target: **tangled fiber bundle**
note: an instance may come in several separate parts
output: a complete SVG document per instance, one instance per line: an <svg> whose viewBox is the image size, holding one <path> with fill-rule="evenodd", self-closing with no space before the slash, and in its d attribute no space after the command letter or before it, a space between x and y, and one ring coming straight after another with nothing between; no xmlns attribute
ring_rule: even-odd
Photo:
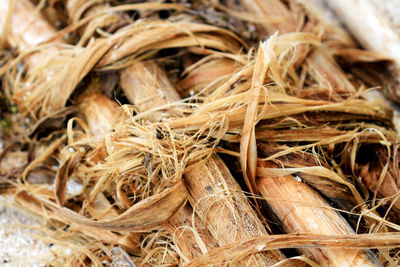
<svg viewBox="0 0 400 267"><path fill-rule="evenodd" d="M0 4L1 54L1 112L0 193L13 199L9 205L41 218L41 231L35 238L68 249L42 261L51 265L174 266L228 265L271 266L375 266L399 264L400 229L399 172L399 138L394 126L392 109L380 100L370 101L365 98L372 78L365 75L388 58L358 48L356 43L341 27L322 16L317 16L307 1L257 0L253 1L155 1L131 4L126 1L41 1L35 5L27 0L1 0Z"/></svg>

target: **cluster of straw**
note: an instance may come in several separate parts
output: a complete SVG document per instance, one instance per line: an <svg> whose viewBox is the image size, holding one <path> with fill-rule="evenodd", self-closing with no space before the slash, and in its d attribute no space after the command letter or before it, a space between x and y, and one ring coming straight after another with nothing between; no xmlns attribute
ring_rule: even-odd
<svg viewBox="0 0 400 267"><path fill-rule="evenodd" d="M375 75L377 66L391 57L359 49L349 34L330 20L315 15L317 11L306 1L261 0L177 2L152 1L137 4L111 3L100 1L42 1L36 6L28 0L0 0L0 34L4 57L0 70L2 80L1 111L7 118L6 128L0 136L6 144L0 154L0 189L3 194L13 196L13 205L44 218L42 240L72 249L70 254L58 253L54 259L42 259L50 264L90 265L117 264L132 266L162 265L315 266L371 266L399 264L400 222L398 136L394 128L392 109L380 101L367 101L363 96L369 85L395 85L385 76Z"/></svg>

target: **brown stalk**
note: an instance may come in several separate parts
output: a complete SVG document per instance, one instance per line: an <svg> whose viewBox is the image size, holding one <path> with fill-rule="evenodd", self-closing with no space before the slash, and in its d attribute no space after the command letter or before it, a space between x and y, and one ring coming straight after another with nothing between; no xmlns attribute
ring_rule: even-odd
<svg viewBox="0 0 400 267"><path fill-rule="evenodd" d="M354 211L353 208L360 204L352 193L351 189L344 183L342 183L311 174L299 173L304 181L316 189L323 195L336 204L340 208L346 211ZM270 162L285 168L299 168L320 166L330 170L329 165L321 158L319 158L307 152L294 152L284 156L275 159ZM263 158L267 158L288 148L289 147L283 145L279 146L272 144L268 144L258 143L258 147L260 151L260 154Z"/></svg>
<svg viewBox="0 0 400 267"><path fill-rule="evenodd" d="M252 236L258 236L267 235L267 232L249 203L245 196L225 165L217 155L214 155L205 162L201 162L193 166L184 174L185 178L185 183L189 192L189 199L196 212L215 240L217 240L219 247ZM143 67L139 68L134 65L124 70L125 74L121 76L121 86L127 95L132 93L128 91L137 92L147 90L146 96L159 94L160 87L152 85L151 79L143 84L135 82L135 77L144 77L151 74L148 70L142 63L137 63L142 65ZM285 257L278 251L271 251L266 254L254 254L240 260L240 264L261 265L267 264L269 265L281 261ZM139 103L139 110L142 103L141 99L135 98L135 103ZM153 69L159 69L154 73L159 73L163 71L154 65ZM164 96L164 103L167 103L165 96L170 94L165 91ZM154 63L145 63L148 64L156 64ZM170 86L167 88L174 88Z"/></svg>
<svg viewBox="0 0 400 267"><path fill-rule="evenodd" d="M267 201L273 211L281 221L284 231L288 233L302 233L332 235L351 234L355 234L354 231L342 216L335 212L329 204L316 192L298 178L291 175L281 176L277 177L269 173L269 169L279 167L275 164L268 161L259 161L257 172L257 185L260 192ZM371 251L340 249L299 248L300 251L323 265L352 266L380 266L380 264Z"/></svg>
<svg viewBox="0 0 400 267"><path fill-rule="evenodd" d="M48 40L54 36L57 32L53 27L35 7L29 0L17 0L13 1L5 0L0 0L0 34L11 48L18 48L18 52L26 52L37 45ZM27 63L30 65L35 65L42 59L40 53L35 54L30 56Z"/></svg>
<svg viewBox="0 0 400 267"><path fill-rule="evenodd" d="M199 257L205 253L217 247L216 241L211 237L209 231L205 228L200 219L196 214L193 214L193 210L189 204L187 204L181 209L176 212L165 224L165 226L169 232L173 237L175 243L180 251L180 254L184 256L183 262L188 262L195 259ZM197 238L196 235L201 239L201 241ZM192 231L194 230L197 232L196 234Z"/></svg>
<svg viewBox="0 0 400 267"><path fill-rule="evenodd" d="M120 77L121 81L121 85L128 100L135 105L139 112L144 112L168 104L178 101L180 98L178 94L169 81L165 73L155 64L149 61L147 62L139 62L121 71ZM158 112L152 112L149 117L155 120L158 119L163 115ZM143 88L140 90L133 90L129 88ZM128 81L133 85L127 87Z"/></svg>

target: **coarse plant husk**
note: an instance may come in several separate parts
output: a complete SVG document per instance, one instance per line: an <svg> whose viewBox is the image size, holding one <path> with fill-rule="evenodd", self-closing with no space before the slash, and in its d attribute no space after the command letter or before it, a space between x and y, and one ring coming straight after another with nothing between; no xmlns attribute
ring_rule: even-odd
<svg viewBox="0 0 400 267"><path fill-rule="evenodd" d="M91 104L99 99L82 96L77 98L77 108L88 109L86 118L72 118L66 128L50 135L45 142L31 145L35 155L29 159L29 165L13 177L1 174L11 186L6 190L15 196L16 203L43 216L55 229L46 233L60 243L70 244L77 253L70 264L100 264L104 260L113 260L112 246L131 253L136 264L182 264L182 254L174 244L176 238L166 231L164 223L185 203L187 196L183 184L182 175L210 159L213 153L220 152L236 156L241 160L249 190L256 193L255 182L257 155L257 146L261 141L279 143L280 149L267 154L266 160L284 164L286 158L299 157L281 168L268 169L277 177L299 173L306 174L320 183L337 184L352 194L350 200L340 209L366 219L359 232L374 234L356 234L349 236L299 235L265 236L218 248L202 248L206 254L192 261L193 266L204 264L233 263L260 250L286 248L303 248L312 245L324 247L378 248L380 259L394 264L398 257L385 251L399 246L399 237L395 234L380 233L399 229L398 222L375 211L386 202L392 203L394 211L398 194L397 181L392 182L389 196L378 194L390 176L395 179L398 166L396 143L399 139L393 129L391 110L382 103L366 101L347 79L327 79L320 74L327 70L316 59L326 60L334 70L339 70L332 57L326 55L327 49L317 31L277 34L247 54L247 45L228 30L204 24L182 20L172 21L138 21L101 38L82 38L78 46L46 43L25 52L2 69L7 93L18 105L21 113L32 117L29 134L42 127L43 123L69 107L68 98L74 95L79 83L90 73L116 71L143 59L154 60L162 49L177 48L189 57L199 56L204 58L185 70L189 78L181 82L183 90L193 89L194 95L184 100L145 111L136 106L115 107L119 123L98 131L92 129L110 117L110 113L96 111ZM231 65L215 73L218 82L202 79L203 83L194 89L189 77L206 77L211 68L220 66L207 63L216 58ZM24 73L17 67L19 62L35 51L46 51L47 57ZM366 163L356 155L366 146L374 146L381 155L379 164ZM374 192L370 198L360 183L373 184ZM69 181L74 181L82 187L76 192L68 189ZM50 177L46 182L32 180L35 173ZM298 159L302 153L314 161L311 166ZM57 236L65 225L69 225L69 237ZM223 142L238 143L242 146L240 152ZM335 193L319 191L329 198L335 198ZM163 117L160 121L154 118L154 113L162 113ZM280 19L293 15L285 12ZM358 172L364 180L357 182ZM376 200L377 196L387 198L382 201ZM197 232L195 223L190 231ZM75 18L74 24L84 23ZM203 246L200 238L197 245Z"/></svg>

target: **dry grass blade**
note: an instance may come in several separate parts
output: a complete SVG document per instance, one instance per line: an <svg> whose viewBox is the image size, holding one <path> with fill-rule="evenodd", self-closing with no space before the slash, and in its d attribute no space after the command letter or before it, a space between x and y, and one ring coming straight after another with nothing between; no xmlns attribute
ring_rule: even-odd
<svg viewBox="0 0 400 267"><path fill-rule="evenodd" d="M22 191L14 195L14 198L17 204L15 204L21 207L37 214L41 214L48 219L54 219L60 221L65 221L64 215L60 211L61 208L54 203L44 199L37 198L31 195L26 192ZM95 228L77 224L74 224L66 228L70 228L72 233L83 233L87 236L91 237L95 240L109 244L117 244L130 249L130 250L135 251L140 244L136 240L114 233L110 231L103 231ZM50 195L53 192L49 192Z"/></svg>
<svg viewBox="0 0 400 267"><path fill-rule="evenodd" d="M80 225L109 230L128 230L132 232L141 232L156 229L168 220L182 205L186 199L186 188L182 182L178 182L175 186L165 190L159 194L146 199L133 206L123 213L112 219L101 221L92 221L74 212L69 209L50 206L58 216L61 216L65 222L66 221Z"/></svg>
<svg viewBox="0 0 400 267"><path fill-rule="evenodd" d="M112 36L104 41L104 45L111 43L108 47L113 48L110 52L102 58L97 67L105 67L131 55L137 56L152 50L159 50L164 48L183 47L200 47L204 49L206 47L223 51L234 52L240 51L243 41L229 31L216 27L204 24L181 22L169 22L161 21L141 22L139 21L118 31ZM114 41L118 41L117 46L114 46Z"/></svg>
<svg viewBox="0 0 400 267"><path fill-rule="evenodd" d="M40 155L40 156L31 161L30 163L25 169L22 175L22 179L26 182L28 174L36 167L47 159L59 150L61 146L62 146L66 139L66 136L62 136L53 142L47 147L45 149Z"/></svg>
<svg viewBox="0 0 400 267"><path fill-rule="evenodd" d="M370 102L360 99L351 99L341 102L331 102L316 100L307 100L293 97L274 91L278 89L273 87L268 93L262 92L260 96L260 106L258 112L260 120L270 120L276 123L276 120L283 120L289 116L294 118L304 125L316 125L320 126L331 121L339 121L344 122L357 119L380 121L385 124L391 125L392 113L390 109L379 102ZM246 107L244 105L243 100L249 97L251 90L231 96L222 97L218 100L205 104L188 117L175 119L169 123L171 127L178 128L185 128L188 130L193 130L198 129L208 122L216 122L225 120L229 121L229 130L237 130L243 127ZM267 99L272 104L262 107L263 99ZM229 110L229 112L224 112L224 108ZM299 124L293 122L294 127Z"/></svg>
<svg viewBox="0 0 400 267"><path fill-rule="evenodd" d="M253 89L248 101L248 106L246 112L240 145L241 157L241 163L245 180L250 192L256 193L255 176L256 170L257 152L255 132L255 129L260 92L263 85L270 61L274 56L272 51L276 41L277 35L273 35L264 43L260 45L255 63L251 85Z"/></svg>
<svg viewBox="0 0 400 267"><path fill-rule="evenodd" d="M213 250L191 262L188 266L202 266L212 264L215 262L228 261L233 257L242 257L257 251L268 250L282 248L323 248L341 249L345 248L351 250L374 248L385 248L400 247L400 237L398 233L365 234L351 235L324 235L301 233L296 234L273 235L250 239L221 247Z"/></svg>
<svg viewBox="0 0 400 267"><path fill-rule="evenodd" d="M75 153L75 154L66 160L61 166L57 172L57 174L55 180L55 191L57 204L61 205L62 207L65 201L65 196L67 188L67 183L68 179L76 168L79 163L80 158L80 154L79 153Z"/></svg>

